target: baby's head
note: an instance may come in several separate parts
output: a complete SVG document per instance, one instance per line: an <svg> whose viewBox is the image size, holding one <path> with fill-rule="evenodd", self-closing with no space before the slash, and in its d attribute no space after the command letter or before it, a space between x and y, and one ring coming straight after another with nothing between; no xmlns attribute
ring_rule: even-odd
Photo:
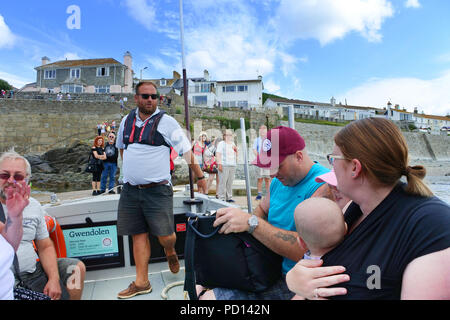
<svg viewBox="0 0 450 320"><path fill-rule="evenodd" d="M345 223L343 213L337 204L333 201L326 198L320 198L314 197L305 200L297 206L294 213L296 228L301 241L303 240L305 246L315 255L322 255L338 245L343 239L347 231L347 227Z"/></svg>

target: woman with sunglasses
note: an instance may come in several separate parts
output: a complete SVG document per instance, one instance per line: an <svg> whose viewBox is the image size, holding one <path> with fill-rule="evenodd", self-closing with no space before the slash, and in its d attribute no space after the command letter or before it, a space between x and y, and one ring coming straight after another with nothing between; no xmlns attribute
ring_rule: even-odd
<svg viewBox="0 0 450 320"><path fill-rule="evenodd" d="M423 166L410 166L408 162L408 150L406 141L398 127L391 121L381 118L367 118L349 124L336 134L334 151L327 157L336 174L338 190L353 201L344 216L350 230L342 243L317 261L308 261L302 260L287 274L287 283L291 290L309 299L322 299L326 298L341 299L450 299L450 206L435 197L423 181L426 171ZM406 178L406 183L400 181L402 176Z"/></svg>
<svg viewBox="0 0 450 320"><path fill-rule="evenodd" d="M91 151L94 158L97 159L97 163L95 167L97 169L91 174L93 174L92 183L92 191L93 189L92 195L95 196L101 194L100 188L100 184L103 168L103 160L106 160L106 155L104 152L104 138L101 136L99 136L94 139L94 143L92 147L92 151Z"/></svg>

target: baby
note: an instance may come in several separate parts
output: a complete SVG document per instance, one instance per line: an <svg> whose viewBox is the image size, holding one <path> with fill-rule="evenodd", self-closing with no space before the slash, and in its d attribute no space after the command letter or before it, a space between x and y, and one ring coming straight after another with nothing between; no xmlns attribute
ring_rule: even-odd
<svg viewBox="0 0 450 320"><path fill-rule="evenodd" d="M300 203L295 209L294 214L296 228L299 236L298 238L300 245L308 250L304 256L304 259L319 259L326 253L334 248L343 240L347 230L347 226L344 220L344 216L340 207L333 201L326 198L309 198ZM295 300L304 299L297 295L293 299Z"/></svg>

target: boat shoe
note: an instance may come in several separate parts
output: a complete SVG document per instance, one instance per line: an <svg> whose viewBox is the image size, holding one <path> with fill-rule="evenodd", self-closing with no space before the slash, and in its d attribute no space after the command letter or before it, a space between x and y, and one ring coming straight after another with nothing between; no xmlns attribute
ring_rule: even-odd
<svg viewBox="0 0 450 320"><path fill-rule="evenodd" d="M166 256L168 263L170 271L174 274L178 273L180 269L180 266L178 258L176 252L175 254L169 255L166 254Z"/></svg>
<svg viewBox="0 0 450 320"><path fill-rule="evenodd" d="M126 299L131 298L137 295L150 293L152 290L152 288L149 281L147 286L144 287L140 287L136 286L135 282L133 281L129 286L128 288L120 292L117 297L120 299Z"/></svg>

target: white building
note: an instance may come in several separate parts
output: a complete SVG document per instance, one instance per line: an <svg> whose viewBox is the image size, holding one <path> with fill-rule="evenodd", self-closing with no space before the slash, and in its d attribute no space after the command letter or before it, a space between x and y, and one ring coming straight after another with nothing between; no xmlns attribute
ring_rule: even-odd
<svg viewBox="0 0 450 320"><path fill-rule="evenodd" d="M188 97L190 105L194 106L211 108L216 107L238 107L244 109L260 109L262 106L262 95L263 87L262 76L255 80L240 80L218 81L210 80L209 73L206 69L202 78L188 78L188 89L189 87Z"/></svg>

